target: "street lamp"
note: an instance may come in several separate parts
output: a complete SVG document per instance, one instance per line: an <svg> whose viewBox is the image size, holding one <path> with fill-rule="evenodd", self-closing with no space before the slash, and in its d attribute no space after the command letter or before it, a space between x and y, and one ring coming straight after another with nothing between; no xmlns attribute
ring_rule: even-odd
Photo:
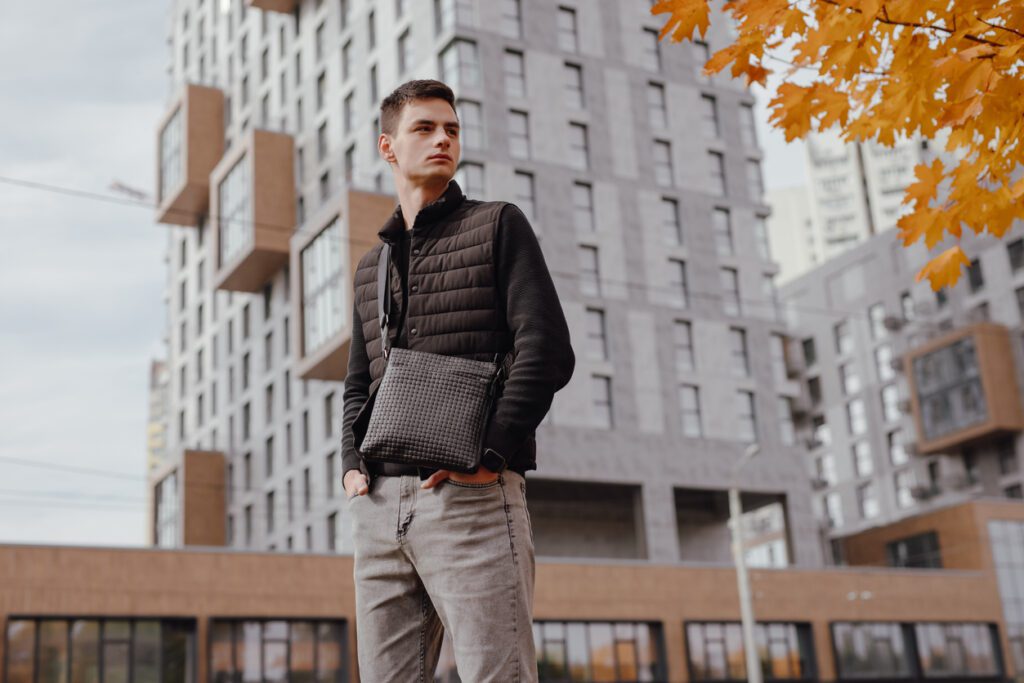
<svg viewBox="0 0 1024 683"><path fill-rule="evenodd" d="M753 442L745 450L742 457L732 466L729 491L730 523L732 534L732 548L737 578L748 683L762 683L762 673L754 636L754 619L748 579L746 570L743 531L741 522L742 510L739 490L736 481L740 469L759 452L759 445Z"/></svg>

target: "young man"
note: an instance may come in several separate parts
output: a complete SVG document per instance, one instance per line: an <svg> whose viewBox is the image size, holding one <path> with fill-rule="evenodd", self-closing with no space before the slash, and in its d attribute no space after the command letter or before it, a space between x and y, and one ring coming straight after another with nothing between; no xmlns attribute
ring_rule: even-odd
<svg viewBox="0 0 1024 683"><path fill-rule="evenodd" d="M394 327L387 330L393 346L486 361L514 349L504 387L488 429L480 467L472 474L364 462L354 444L367 415L360 415L385 372L377 307L377 266L382 244L362 256L354 275L352 336L344 397L342 478L353 523L358 655L361 680L373 683L433 681L444 630L451 636L459 676L468 683L536 681L538 677L532 627L534 548L525 495L525 471L536 468L535 430L550 407L554 393L568 383L575 365L567 324L536 236L523 213L513 204L467 199L453 177L460 158L460 128L451 89L437 80L405 82L382 102L378 151L392 169L399 205L377 235L393 246L390 270Z"/></svg>

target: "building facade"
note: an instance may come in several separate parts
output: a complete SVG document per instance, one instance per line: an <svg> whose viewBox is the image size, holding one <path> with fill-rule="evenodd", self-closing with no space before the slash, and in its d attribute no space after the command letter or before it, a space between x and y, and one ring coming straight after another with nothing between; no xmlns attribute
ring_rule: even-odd
<svg viewBox="0 0 1024 683"><path fill-rule="evenodd" d="M164 547L219 537L232 548L346 553L352 550L339 470L341 398L348 348L353 264L377 241L376 231L394 207L389 168L376 154L379 100L410 78L441 78L455 89L464 140L457 180L470 198L512 200L532 219L566 314L578 359L574 379L559 394L538 432L539 470L528 475L530 506L539 556L717 561L730 558L726 490L736 484L770 548L750 549L754 562L815 567L822 557L789 407L799 390L783 355L785 329L776 304L751 95L726 77L704 77L698 69L710 51L727 40L725 25L713 28L706 44L660 44L656 38L662 21L642 3L322 0L179 0L173 4L169 29L171 76L167 114L158 126L159 219L171 230L168 465L154 476L153 542ZM222 457L224 530L187 528L182 496L218 492L203 454L188 472L187 451ZM736 474L732 466L755 440L761 452Z"/></svg>
<svg viewBox="0 0 1024 683"><path fill-rule="evenodd" d="M809 450L808 470L815 490L816 507L831 539L981 495L1019 498L1023 495L1020 468L1022 447L1021 372L1024 356L1021 332L1024 313L1024 232L1019 225L1002 240L965 234L962 244L972 263L955 287L933 292L927 281L911 284L928 257L922 245L904 248L894 229L877 235L781 288L788 321L804 336L789 347L794 364L801 366L802 395L798 403L798 433Z"/></svg>
<svg viewBox="0 0 1024 683"><path fill-rule="evenodd" d="M780 282L789 281L872 236L894 228L899 217L909 210L909 206L902 203L906 187L914 181L914 167L930 154L930 143L916 139L899 141L889 148L876 142L844 143L834 131L807 135L805 161L809 178L808 185L774 190L767 194L773 212L768 222L773 248L780 256Z"/></svg>

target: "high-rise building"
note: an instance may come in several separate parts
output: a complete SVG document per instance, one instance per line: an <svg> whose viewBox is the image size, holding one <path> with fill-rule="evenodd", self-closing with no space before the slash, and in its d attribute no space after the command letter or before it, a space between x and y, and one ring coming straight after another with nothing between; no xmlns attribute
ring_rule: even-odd
<svg viewBox="0 0 1024 683"><path fill-rule="evenodd" d="M153 360L150 365L149 388L149 395L150 399L147 426L147 470L152 471L159 468L166 458L166 439L169 377L165 362L158 360Z"/></svg>
<svg viewBox="0 0 1024 683"><path fill-rule="evenodd" d="M780 281L787 281L826 261L870 237L895 227L898 218L909 210L909 206L902 203L905 189L914 179L914 168L928 153L928 143L917 139L900 141L888 148L876 142L846 143L833 131L808 135L805 146L809 183L805 186L776 189L768 192L768 201L773 210L768 225L774 249L780 256Z"/></svg>
<svg viewBox="0 0 1024 683"><path fill-rule="evenodd" d="M795 337L791 357L800 368L802 389L798 405L798 434L807 447L817 509L833 539L978 496L1024 497L1020 468L1024 422L1020 384L1022 362L1021 329L1024 312L1024 228L1018 226L1002 240L965 233L962 244L972 264L956 286L933 292L927 282L914 283L914 277L929 257L922 245L904 247L895 229L876 235L779 289Z"/></svg>
<svg viewBox="0 0 1024 683"><path fill-rule="evenodd" d="M656 39L663 18L650 16L648 3L544 3L437 0L433 2L178 0L170 16L171 97L159 131L159 221L173 224L170 266L170 461L152 481L174 474L180 497L218 489L218 482L190 486L191 476L214 476L209 457L224 458L225 543L234 547L345 552L351 548L339 467L341 399L347 353L353 264L377 241L376 231L393 208L391 171L377 153L379 101L408 78L440 78L454 87L462 126L463 152L456 179L470 198L511 200L523 209L537 231L568 320L578 359L573 381L559 393L538 432L539 469L527 475L538 556L728 561L727 488L736 483L758 521L770 549L751 550L753 559L776 565L817 565L821 562L799 446L794 443L790 406L799 386L788 374L783 351L786 330L778 316L751 94L725 76L705 77L699 68L715 45L727 42L726 25L714 26L707 43L663 44ZM160 525L161 509L154 509L154 541L174 544L216 537L191 525L187 502L174 506L183 523ZM761 452L737 474L730 467L755 440Z"/></svg>

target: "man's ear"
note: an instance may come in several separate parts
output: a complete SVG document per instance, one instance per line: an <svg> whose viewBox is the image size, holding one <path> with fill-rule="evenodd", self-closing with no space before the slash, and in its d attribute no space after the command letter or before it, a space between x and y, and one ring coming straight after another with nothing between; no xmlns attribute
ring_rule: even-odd
<svg viewBox="0 0 1024 683"><path fill-rule="evenodd" d="M383 133L381 133L378 140L378 150L381 157L386 161L393 164L396 161L394 153L391 147L391 141L389 136Z"/></svg>

